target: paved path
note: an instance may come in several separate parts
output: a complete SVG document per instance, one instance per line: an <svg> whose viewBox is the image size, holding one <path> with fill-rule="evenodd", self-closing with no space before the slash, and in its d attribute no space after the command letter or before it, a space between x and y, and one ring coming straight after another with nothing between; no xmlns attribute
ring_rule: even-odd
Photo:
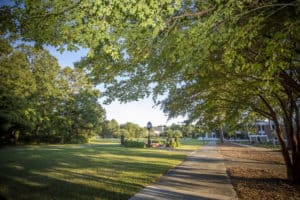
<svg viewBox="0 0 300 200"><path fill-rule="evenodd" d="M212 200L218 199L222 200L229 199L237 199L235 191L234 191L226 172L224 164L224 160L215 144L210 144L202 147L198 150L190 154L186 160L163 176L159 180L143 189L134 196L129 199L132 200L160 200L164 199L173 200Z"/></svg>

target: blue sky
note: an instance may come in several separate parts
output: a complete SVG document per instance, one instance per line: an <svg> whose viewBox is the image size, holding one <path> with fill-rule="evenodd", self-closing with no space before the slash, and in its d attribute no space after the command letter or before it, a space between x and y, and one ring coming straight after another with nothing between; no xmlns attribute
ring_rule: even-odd
<svg viewBox="0 0 300 200"><path fill-rule="evenodd" d="M158 107L154 107L154 104L151 98L146 98L148 99L143 99L139 101L131 102L130 103L122 104L117 101L114 102L109 105L101 105L106 109L107 119L115 119L121 124L128 122L132 122L138 124L143 127L146 126L147 122L150 121L152 122L153 126L164 125L166 124L169 125L173 123L180 123L185 119L181 117L168 121L167 122L167 117ZM52 47L47 47L51 54L57 58L59 63L63 67L68 66L73 67L73 63L80 60L80 58L86 55L88 51L87 49L80 49L79 51L75 52L66 51L62 54Z"/></svg>

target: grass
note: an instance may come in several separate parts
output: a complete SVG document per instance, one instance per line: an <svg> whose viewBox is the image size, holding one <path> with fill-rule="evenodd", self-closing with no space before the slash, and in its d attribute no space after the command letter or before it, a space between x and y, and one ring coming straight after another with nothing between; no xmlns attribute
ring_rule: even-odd
<svg viewBox="0 0 300 200"><path fill-rule="evenodd" d="M119 146L118 141L98 140L93 140L92 144L78 145L33 145L17 147L7 147L0 149L0 198L13 199L99 199L127 199L133 195L141 189L157 179L171 168L180 163L186 156L182 152L151 149L123 148ZM191 140L182 141L184 149L195 148L196 143Z"/></svg>
<svg viewBox="0 0 300 200"><path fill-rule="evenodd" d="M96 139L98 138L93 138L90 140L90 144L120 144L120 140L121 142L120 138L102 138Z"/></svg>
<svg viewBox="0 0 300 200"><path fill-rule="evenodd" d="M205 144L207 142L203 141L200 141L196 139L188 138L181 138L180 141L181 146L177 149L186 150L195 150L199 148L200 148L200 146Z"/></svg>

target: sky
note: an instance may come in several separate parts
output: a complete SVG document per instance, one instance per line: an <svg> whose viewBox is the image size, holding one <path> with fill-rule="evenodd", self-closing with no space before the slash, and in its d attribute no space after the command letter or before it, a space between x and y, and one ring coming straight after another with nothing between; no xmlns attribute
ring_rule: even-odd
<svg viewBox="0 0 300 200"><path fill-rule="evenodd" d="M141 126L141 127L145 127L149 120L153 126L166 125L170 125L173 123L180 123L184 121L183 117L176 118L168 121L168 117L161 111L159 107L155 106L154 107L154 103L151 98L143 99L139 101L129 102L131 103L122 104L117 101L113 102L109 105L102 104L106 111L106 116L108 120L114 119L118 121L119 124L123 124L127 122L132 122L137 124ZM58 52L54 47L47 47L51 54L57 58L59 63L62 68L68 66L73 67L73 63L80 60L80 58L86 55L88 51L87 49L80 49L79 51L75 52L66 51L62 53Z"/></svg>

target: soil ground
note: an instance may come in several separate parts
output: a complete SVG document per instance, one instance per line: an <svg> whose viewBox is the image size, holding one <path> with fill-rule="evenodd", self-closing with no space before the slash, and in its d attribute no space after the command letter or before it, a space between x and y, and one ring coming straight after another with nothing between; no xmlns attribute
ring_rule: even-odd
<svg viewBox="0 0 300 200"><path fill-rule="evenodd" d="M286 169L283 158L280 151L262 148L253 148L231 144L224 144L219 146L222 155L224 156L226 168L239 199L247 200L258 199L268 200L269 199L288 199L292 200L296 199L300 199L300 185L295 185L288 181L286 175Z"/></svg>

